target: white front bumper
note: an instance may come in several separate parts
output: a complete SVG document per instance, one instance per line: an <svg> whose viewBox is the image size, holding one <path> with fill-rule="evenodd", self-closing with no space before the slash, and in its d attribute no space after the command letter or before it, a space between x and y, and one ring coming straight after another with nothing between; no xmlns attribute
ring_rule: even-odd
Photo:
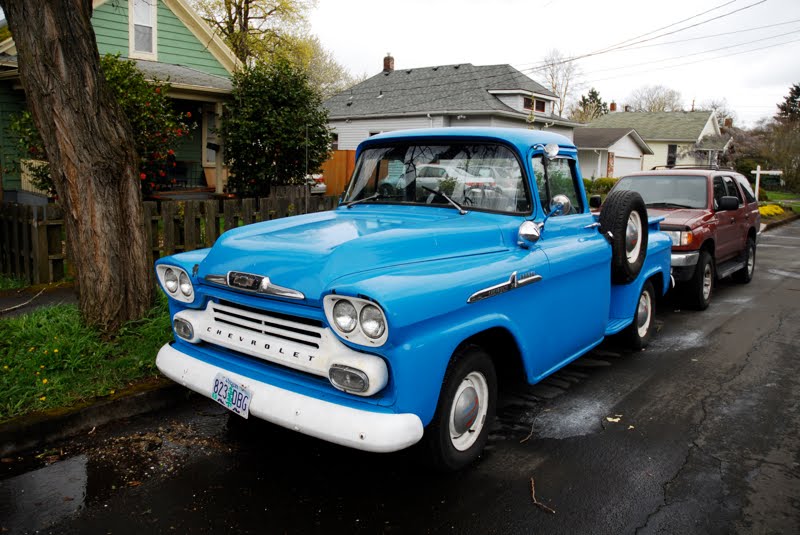
<svg viewBox="0 0 800 535"><path fill-rule="evenodd" d="M251 415L290 429L334 443L361 450L377 452L389 452L403 449L419 441L423 434L423 426L419 417L413 414L393 414L372 412L348 407L296 393L242 376L194 358L166 343L159 352L156 363L162 373L176 382L210 398L215 376L221 372L237 383L241 384L252 393L249 411Z"/></svg>

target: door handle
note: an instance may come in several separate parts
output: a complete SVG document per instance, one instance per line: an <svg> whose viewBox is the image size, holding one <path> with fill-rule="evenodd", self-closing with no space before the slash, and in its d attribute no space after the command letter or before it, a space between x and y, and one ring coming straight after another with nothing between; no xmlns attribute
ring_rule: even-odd
<svg viewBox="0 0 800 535"><path fill-rule="evenodd" d="M731 224L735 223L735 217L732 217L730 221Z"/></svg>

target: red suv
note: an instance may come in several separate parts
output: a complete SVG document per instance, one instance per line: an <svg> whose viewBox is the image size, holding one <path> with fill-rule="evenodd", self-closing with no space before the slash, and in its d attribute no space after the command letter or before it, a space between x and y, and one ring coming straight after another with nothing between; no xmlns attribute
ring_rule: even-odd
<svg viewBox="0 0 800 535"><path fill-rule="evenodd" d="M673 243L671 261L673 275L677 286L689 305L700 310L707 308L711 300L715 280L730 276L739 282L748 283L752 278L755 266L757 232L760 226L758 204L749 183L745 177L731 170L675 167L635 173L621 178L613 190L634 190L641 194L647 206L649 215L665 216L660 228L670 235Z"/></svg>

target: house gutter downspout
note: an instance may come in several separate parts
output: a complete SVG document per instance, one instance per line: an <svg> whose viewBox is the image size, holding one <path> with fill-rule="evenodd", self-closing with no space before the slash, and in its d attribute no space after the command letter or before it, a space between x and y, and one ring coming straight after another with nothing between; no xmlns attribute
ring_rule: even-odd
<svg viewBox="0 0 800 535"><path fill-rule="evenodd" d="M600 152L599 153L597 149L593 149L593 150L597 156L597 161L595 174L595 178L599 178L600 176L600 172L602 160L602 156Z"/></svg>

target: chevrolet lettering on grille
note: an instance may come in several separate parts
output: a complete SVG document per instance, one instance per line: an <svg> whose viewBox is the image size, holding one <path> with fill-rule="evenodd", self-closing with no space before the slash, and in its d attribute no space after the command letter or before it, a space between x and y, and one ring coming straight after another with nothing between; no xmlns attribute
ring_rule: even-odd
<svg viewBox="0 0 800 535"><path fill-rule="evenodd" d="M203 331L201 337L205 342L213 343L263 359L279 363L316 374L321 374L326 365L324 362L318 362L318 356L287 345L278 343L270 337L246 334L235 329L227 329L212 325L207 325Z"/></svg>

